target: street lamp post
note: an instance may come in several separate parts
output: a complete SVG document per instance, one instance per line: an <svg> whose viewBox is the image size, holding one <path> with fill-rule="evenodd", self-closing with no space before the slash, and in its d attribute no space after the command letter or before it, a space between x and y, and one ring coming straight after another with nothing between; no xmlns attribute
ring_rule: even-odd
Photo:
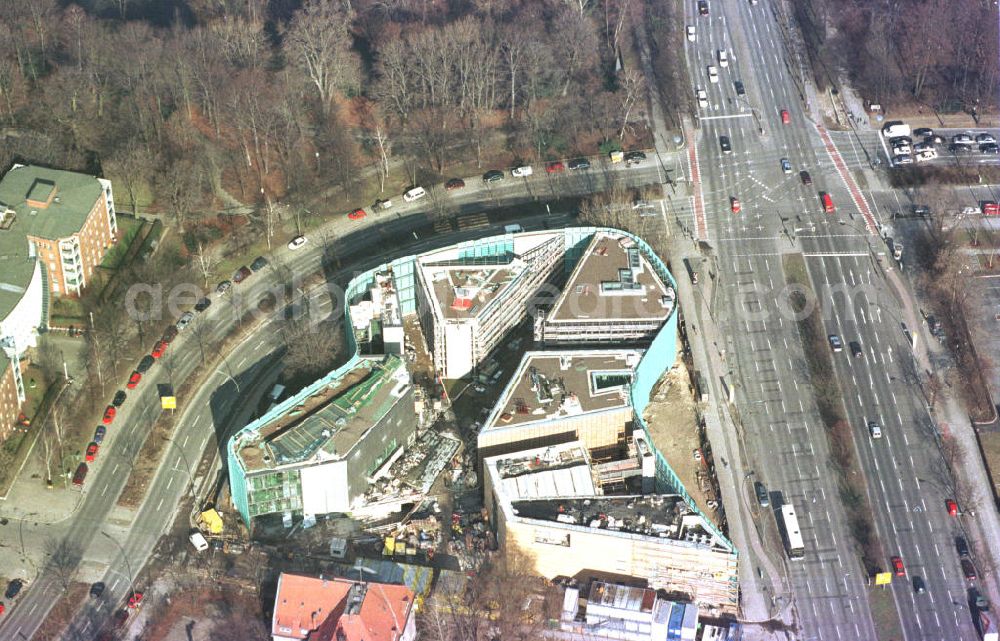
<svg viewBox="0 0 1000 641"><path fill-rule="evenodd" d="M187 457L180 445L178 445L174 439L170 437L165 437L165 440L173 447L177 450L187 469L189 480L189 491L193 494L194 487L193 486L193 470Z"/></svg>
<svg viewBox="0 0 1000 641"><path fill-rule="evenodd" d="M129 581L129 590L132 597L135 597L134 576L131 569L127 554L124 548L119 541L101 529L101 534L113 542L118 548L126 565L127 577Z"/></svg>

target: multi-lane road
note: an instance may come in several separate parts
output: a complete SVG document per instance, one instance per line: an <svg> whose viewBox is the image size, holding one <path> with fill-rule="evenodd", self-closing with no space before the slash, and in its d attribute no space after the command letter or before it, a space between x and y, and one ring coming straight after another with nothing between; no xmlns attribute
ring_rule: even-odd
<svg viewBox="0 0 1000 641"><path fill-rule="evenodd" d="M784 301L783 256L801 253L824 313L825 329L843 338L845 349L833 357L885 556L882 567L889 569L891 556L901 556L907 576L895 578L890 586L906 639L975 639L966 601L967 582L961 574L953 542L959 526L943 507L952 490L935 444L934 427L916 380L912 354L900 323L907 322L907 306L885 275L893 265L875 231L879 211L870 208L828 133L809 117L789 70L780 30L769 3L712 2L709 16L699 16L690 1L685 21L696 28L696 39L687 46L688 70L694 85L707 91L708 105L697 109L701 129L695 152L702 203L692 204L693 228L706 230L702 240L716 250L708 266L719 278L710 308L737 384L736 405L743 423L750 468L780 500L796 505L806 545L805 560L785 563L802 639L877 639L867 594L867 580L858 558L830 459L826 433L818 414L797 327ZM824 214L819 192L829 193L837 211ZM873 440L866 426L871 419L880 422L884 436ZM912 580L918 575L926 582L926 593L916 594ZM858 341L864 354L854 359L845 345ZM720 82L709 82L708 65L717 66ZM719 67L719 50L729 51L729 66ZM744 84L747 96L736 95L735 80ZM741 213L731 212L731 198L741 201ZM725 153L719 141L727 136L733 151ZM812 183L805 185L798 172L808 170ZM781 159L791 163L790 174L782 170Z"/></svg>
<svg viewBox="0 0 1000 641"><path fill-rule="evenodd" d="M489 230L477 229L440 236L426 233L429 214L480 212L493 207L601 192L613 183L633 187L664 182L664 171L672 162L672 158L651 156L640 167L594 159L592 169L552 175L540 170L527 179L509 179L488 187L472 177L463 191L436 195L409 205L398 198L393 209L354 222L341 215L323 224L323 232L310 233L311 242L299 251L277 250L277 261L289 271L266 268L222 297L212 293L213 304L171 343L172 374L156 363L121 409L87 481L78 508L62 522L45 525L19 523L17 529L5 528L3 534L67 541L91 580L102 580L108 587L103 597L88 602L70 630L80 638L89 638L110 621L111 614L120 606L163 533L169 529L179 503L197 479L191 478L207 447L214 447L232 430L244 424L255 402L244 395L267 390L261 384L248 389L251 381L273 369L273 356L282 346L281 333L273 331L282 310L264 318L255 331L230 351L191 399L180 399L182 413L160 466L138 511L127 516L115 506L145 436L160 412L155 383L171 381L176 385L187 378L201 361L199 342L216 347L234 330L240 316L271 291L281 291L288 273L303 276L327 269L336 257L343 271L328 274L329 279L373 267L398 251L415 252L481 235ZM0 639L31 639L61 595L65 567L57 571L40 561L37 574L0 621ZM310 292L310 309L339 315L339 301L323 286ZM570 225L569 217L556 213L535 219L514 220L526 228ZM364 249L382 247L374 256ZM340 258L359 260L345 266ZM17 538L3 544L17 547ZM207 349L210 360L215 349Z"/></svg>

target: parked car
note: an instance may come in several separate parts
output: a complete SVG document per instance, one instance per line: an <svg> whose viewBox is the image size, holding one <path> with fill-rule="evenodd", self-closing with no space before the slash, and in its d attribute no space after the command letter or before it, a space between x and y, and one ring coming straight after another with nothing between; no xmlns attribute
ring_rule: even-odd
<svg viewBox="0 0 1000 641"><path fill-rule="evenodd" d="M961 536L955 536L955 545L958 556L961 558L969 555L969 549L968 544L965 538Z"/></svg>
<svg viewBox="0 0 1000 641"><path fill-rule="evenodd" d="M426 192L423 188L419 186L415 186L408 190L403 194L403 198L405 202L413 202L426 196Z"/></svg>
<svg viewBox="0 0 1000 641"><path fill-rule="evenodd" d="M135 389L142 377L142 373L137 371L133 371L128 380L126 385L127 389Z"/></svg>
<svg viewBox="0 0 1000 641"><path fill-rule="evenodd" d="M92 441L98 444L102 444L105 437L107 428L103 425L100 425L96 428Z"/></svg>
<svg viewBox="0 0 1000 641"><path fill-rule="evenodd" d="M151 350L150 355L155 359L160 358L164 354L169 344L161 340L157 342Z"/></svg>
<svg viewBox="0 0 1000 641"><path fill-rule="evenodd" d="M913 135L920 137L933 136L934 134L933 129L924 127L926 128L917 128L912 131Z"/></svg>
<svg viewBox="0 0 1000 641"><path fill-rule="evenodd" d="M1000 153L1000 148L997 143L984 143L979 146L980 153L995 155Z"/></svg>
<svg viewBox="0 0 1000 641"><path fill-rule="evenodd" d="M141 374L143 374L148 371L151 366L155 363L155 359L150 355L145 355L140 361L135 371Z"/></svg>
<svg viewBox="0 0 1000 641"><path fill-rule="evenodd" d="M565 169L565 165L560 161L553 161L546 164L546 173L562 173Z"/></svg>
<svg viewBox="0 0 1000 641"><path fill-rule="evenodd" d="M759 504L762 507L769 507L769 495L764 484L759 481L755 481L754 486L755 494Z"/></svg>
<svg viewBox="0 0 1000 641"><path fill-rule="evenodd" d="M107 425L112 423L116 415L116 408L112 405L108 405L105 410L102 419L103 424Z"/></svg>
<svg viewBox="0 0 1000 641"><path fill-rule="evenodd" d="M348 213L348 218L351 220L360 220L365 218L367 214L364 209L358 208Z"/></svg>
<svg viewBox="0 0 1000 641"><path fill-rule="evenodd" d="M119 407L126 401L127 395L124 390L118 390L113 398L112 403L115 407Z"/></svg>
<svg viewBox="0 0 1000 641"><path fill-rule="evenodd" d="M464 188L465 184L464 180L457 178L452 178L446 182L444 186L446 191L453 191Z"/></svg>
<svg viewBox="0 0 1000 641"><path fill-rule="evenodd" d="M137 591L133 591L128 600L127 603L128 608L132 609L136 609L140 607L144 599L144 593Z"/></svg>
<svg viewBox="0 0 1000 641"><path fill-rule="evenodd" d="M113 616L113 627L116 629L120 629L124 627L127 622L129 618L129 612L124 609L118 609Z"/></svg>
<svg viewBox="0 0 1000 641"><path fill-rule="evenodd" d="M626 153L624 158L627 164L632 165L639 164L646 159L646 155L643 151L635 150Z"/></svg>
<svg viewBox="0 0 1000 641"><path fill-rule="evenodd" d="M830 344L833 352L841 352L842 350L843 344L839 336L835 334L829 334L828 339Z"/></svg>
<svg viewBox="0 0 1000 641"><path fill-rule="evenodd" d="M812 181L811 176L808 171L803 170L799 172L800 179L803 185L811 185Z"/></svg>
<svg viewBox="0 0 1000 641"><path fill-rule="evenodd" d="M589 159L584 158L572 159L574 160L569 161L568 166L570 170L585 170L591 168L591 164Z"/></svg>
<svg viewBox="0 0 1000 641"><path fill-rule="evenodd" d="M923 138L923 142L929 144L937 146L946 142L945 138L939 135L928 135Z"/></svg>
<svg viewBox="0 0 1000 641"><path fill-rule="evenodd" d="M161 340L170 343L176 338L178 331L177 325L173 324L166 327L161 337Z"/></svg>
<svg viewBox="0 0 1000 641"><path fill-rule="evenodd" d="M914 162L913 156L908 153L901 153L893 156L892 162L894 166L913 164Z"/></svg>
<svg viewBox="0 0 1000 641"><path fill-rule="evenodd" d="M211 304L211 300L207 297L203 297L195 304L194 309L197 312L202 312L206 310Z"/></svg>
<svg viewBox="0 0 1000 641"><path fill-rule="evenodd" d="M176 330L181 331L185 329L194 319L194 312L188 311L183 314L178 320L176 324Z"/></svg>
<svg viewBox="0 0 1000 641"><path fill-rule="evenodd" d="M4 597L8 600L12 600L16 598L22 589L24 584L22 580L15 578L9 582L4 594Z"/></svg>
<svg viewBox="0 0 1000 641"><path fill-rule="evenodd" d="M98 598L103 595L106 588L105 583L101 582L96 582L91 585L89 595L94 598Z"/></svg>
<svg viewBox="0 0 1000 641"><path fill-rule="evenodd" d="M945 503L946 503L946 507L948 515L954 517L958 515L958 510L957 503L951 499L947 499Z"/></svg>
<svg viewBox="0 0 1000 641"><path fill-rule="evenodd" d="M252 261L250 267L253 272L257 272L266 267L269 263L268 259L262 256L259 256Z"/></svg>
<svg viewBox="0 0 1000 641"><path fill-rule="evenodd" d="M96 457L99 450L99 445L95 442L91 442L87 447L85 453L85 461L89 463L94 461Z"/></svg>
<svg viewBox="0 0 1000 641"><path fill-rule="evenodd" d="M307 243L307 239L304 235L300 235L295 237L289 242L287 246L289 250L297 250L303 246Z"/></svg>
<svg viewBox="0 0 1000 641"><path fill-rule="evenodd" d="M218 284L216 289L216 293L221 295L229 291L232 286L232 282L228 280L224 280Z"/></svg>
<svg viewBox="0 0 1000 641"><path fill-rule="evenodd" d="M504 172L500 170L489 170L483 174L482 180L486 183L491 183L498 182L504 180Z"/></svg>
<svg viewBox="0 0 1000 641"><path fill-rule="evenodd" d="M953 136L951 140L952 144L959 145L967 145L971 146L974 141L973 137L967 133L961 133Z"/></svg>
<svg viewBox="0 0 1000 641"><path fill-rule="evenodd" d="M247 266L241 266L234 274L232 280L233 284L238 284L244 281L253 274Z"/></svg>
<svg viewBox="0 0 1000 641"><path fill-rule="evenodd" d="M961 559L960 563L963 575L966 579L971 581L977 579L977 573L973 562L967 557Z"/></svg>
<svg viewBox="0 0 1000 641"><path fill-rule="evenodd" d="M987 133L981 133L976 136L975 141L980 144L989 143L996 143L997 141L995 137L991 134Z"/></svg>
<svg viewBox="0 0 1000 641"><path fill-rule="evenodd" d="M85 462L81 462L78 466L73 476L72 481L73 485L80 486L84 484L89 468Z"/></svg>
<svg viewBox="0 0 1000 641"><path fill-rule="evenodd" d="M529 165L523 165L513 168L511 171L511 175L515 177L525 177L533 175L533 168Z"/></svg>
<svg viewBox="0 0 1000 641"><path fill-rule="evenodd" d="M392 200L388 199L378 199L373 203L372 210L383 210L390 209L393 205Z"/></svg>

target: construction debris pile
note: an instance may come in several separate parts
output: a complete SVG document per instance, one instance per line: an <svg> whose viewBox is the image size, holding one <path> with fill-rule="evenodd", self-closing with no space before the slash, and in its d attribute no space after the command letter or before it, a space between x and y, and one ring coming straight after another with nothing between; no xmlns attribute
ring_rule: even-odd
<svg viewBox="0 0 1000 641"><path fill-rule="evenodd" d="M489 526L489 520L487 510L483 507L480 511L471 513L453 512L451 519L451 541L449 545L449 552L456 557L461 570L466 571L479 569L487 558L489 553L497 550L497 543L495 535Z"/></svg>
<svg viewBox="0 0 1000 641"><path fill-rule="evenodd" d="M429 430L422 433L415 443L406 449L400 458L394 462L383 477L370 485L365 494L365 503L377 503L393 497L410 497L426 494L442 471L446 468L460 445L459 440L449 435Z"/></svg>

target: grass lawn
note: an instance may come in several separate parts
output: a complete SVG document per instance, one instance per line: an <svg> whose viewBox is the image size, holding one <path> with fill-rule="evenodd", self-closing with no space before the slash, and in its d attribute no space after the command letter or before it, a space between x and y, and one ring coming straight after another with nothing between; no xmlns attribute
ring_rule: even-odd
<svg viewBox="0 0 1000 641"><path fill-rule="evenodd" d="M904 638L898 614L891 589L887 587L874 587L869 589L868 594L869 602L877 637L881 641L900 641Z"/></svg>
<svg viewBox="0 0 1000 641"><path fill-rule="evenodd" d="M80 299L63 296L59 297L53 296L51 299L51 309L50 316L57 317L80 318L85 314Z"/></svg>
<svg viewBox="0 0 1000 641"><path fill-rule="evenodd" d="M102 262L101 266L107 269L117 269L124 258L127 254L131 244L145 224L149 224L142 220L123 216L118 218L118 225L121 238L106 254Z"/></svg>

